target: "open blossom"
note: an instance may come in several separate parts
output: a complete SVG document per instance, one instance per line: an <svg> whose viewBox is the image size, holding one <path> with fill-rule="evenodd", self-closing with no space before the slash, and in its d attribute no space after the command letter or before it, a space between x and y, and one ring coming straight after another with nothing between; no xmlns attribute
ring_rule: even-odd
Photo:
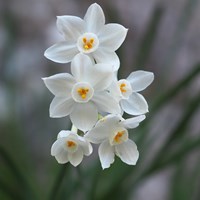
<svg viewBox="0 0 200 200"><path fill-rule="evenodd" d="M100 161L103 169L110 167L110 166L114 161L115 154L124 162L130 165L135 165L138 159L139 155L136 144L131 140L128 137L128 129L132 128L136 128L139 124L139 123L145 119L144 115L124 120L120 115L108 115L99 121L93 129L88 132L85 136L90 142L95 143L101 143L98 150Z"/></svg>
<svg viewBox="0 0 200 200"><path fill-rule="evenodd" d="M47 78L43 78L44 82L47 87L55 96L50 106L50 116L55 118L64 117L69 115L72 122L77 128L85 132L89 130L94 126L98 119L98 112L115 113L120 113L120 107L117 101L105 90L111 83L113 79L113 70L105 64L93 64L89 57L83 54L78 54L74 59L71 65L71 69L72 75L67 73L63 73L54 75Z"/></svg>
<svg viewBox="0 0 200 200"><path fill-rule="evenodd" d="M93 60L97 63L107 63L111 64L115 67L114 71L118 70L120 64L119 59L115 52L119 48L123 42L125 38L128 30L121 25L113 23L105 24L105 17L102 8L98 4L94 3L88 9L83 19L73 16L65 15L67 16L59 16L57 19L57 27L60 33L64 36L65 40L52 46L46 50L44 55L49 59L56 62L61 63L66 63L71 62L75 55L82 53L86 54Z"/></svg>
<svg viewBox="0 0 200 200"><path fill-rule="evenodd" d="M144 114L148 112L148 105L145 99L142 95L137 92L139 92L143 90L151 84L154 79L154 73L140 70L138 71L133 72L126 78L128 79L122 79L118 81L114 81L111 85L109 89L110 92L112 96L116 96L115 97L120 103L122 110L129 114L134 115L139 115Z"/></svg>
<svg viewBox="0 0 200 200"><path fill-rule="evenodd" d="M51 151L51 155L55 157L58 162L58 163L63 164L69 162L74 166L76 166L80 164L83 159L83 155L89 156L92 152L93 150L91 145L85 138L81 137L75 133L71 131L61 131L58 135L57 139L52 146Z"/></svg>

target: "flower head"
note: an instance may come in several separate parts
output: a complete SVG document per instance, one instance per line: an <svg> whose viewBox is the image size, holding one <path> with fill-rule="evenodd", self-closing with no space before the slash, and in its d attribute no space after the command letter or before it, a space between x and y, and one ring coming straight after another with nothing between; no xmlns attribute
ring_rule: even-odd
<svg viewBox="0 0 200 200"><path fill-rule="evenodd" d="M128 130L126 129L132 128L136 128L139 124L139 123L145 119L145 116L143 115L125 120L121 116L117 115L108 115L99 121L93 129L88 132L85 136L90 142L95 143L101 143L98 150L99 156L101 163L103 169L110 167L110 163L111 165L114 161L114 158L115 154L124 162L130 165L135 165L138 159L139 155L136 144L131 140L128 137Z"/></svg>
<svg viewBox="0 0 200 200"><path fill-rule="evenodd" d="M51 150L51 155L55 157L58 162L58 163L63 164L69 162L74 166L76 166L80 164L83 159L83 155L89 156L92 152L93 150L91 145L85 138L81 137L75 133L71 131L63 131L59 132L57 140L53 143Z"/></svg>
<svg viewBox="0 0 200 200"><path fill-rule="evenodd" d="M115 113L120 113L120 107L118 103L105 89L109 86L113 79L113 70L106 64L93 64L89 58L89 57L83 54L78 54L74 59L71 67L72 75L65 73L58 74L51 76L47 78L43 78L44 82L47 87L55 96L50 106L50 116L58 118L59 117L63 117L69 115L73 124L79 129L85 132L89 130L94 126L98 119L98 112Z"/></svg>
<svg viewBox="0 0 200 200"><path fill-rule="evenodd" d="M148 105L145 99L142 95L137 92L139 92L143 90L151 84L154 79L154 73L140 70L138 71L133 72L126 78L128 79L122 79L118 81L115 81L110 85L109 90L112 96L115 96L116 100L120 102L120 107L121 105L122 110L129 114L134 115L139 115L144 114L148 112Z"/></svg>
<svg viewBox="0 0 200 200"><path fill-rule="evenodd" d="M98 4L94 3L88 9L83 19L73 16L65 15L67 16L59 16L57 19L57 27L59 31L64 37L65 41L56 44L52 46L46 50L44 55L49 59L56 62L61 63L67 63L72 61L75 55L82 53L86 54L93 60L97 63L108 63L114 66L115 72L119 67L119 59L115 52L119 48L123 42L125 38L128 30L121 25L112 23L113 24L105 24L105 17L102 8Z"/></svg>

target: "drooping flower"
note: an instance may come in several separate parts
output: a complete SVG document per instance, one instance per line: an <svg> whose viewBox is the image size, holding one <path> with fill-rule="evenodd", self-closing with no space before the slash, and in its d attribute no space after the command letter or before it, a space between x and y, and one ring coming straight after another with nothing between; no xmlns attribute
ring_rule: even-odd
<svg viewBox="0 0 200 200"><path fill-rule="evenodd" d="M91 144L84 138L71 131L60 131L58 135L57 139L53 144L51 148L51 155L55 157L58 162L58 163L63 164L69 162L75 167L80 164L83 159L83 157L84 155L89 156L92 152L93 150Z"/></svg>
<svg viewBox="0 0 200 200"><path fill-rule="evenodd" d="M109 90L112 96L116 96L115 97L120 103L122 110L131 115L139 115L144 114L148 112L148 105L145 99L142 95L137 92L139 92L143 90L151 84L154 79L154 73L140 70L138 71L133 72L126 78L128 79L122 79L118 81L115 81L110 85Z"/></svg>
<svg viewBox="0 0 200 200"><path fill-rule="evenodd" d="M112 69L108 65L104 64L96 64L94 65L88 56L83 54L78 54L74 59L71 65L71 69L72 75L65 73L57 74L43 79L46 86L55 96L50 106L50 116L55 118L64 117L69 115L72 122L77 128L85 132L89 130L94 126L98 119L98 112L115 113L120 113L120 107L117 101L105 90L111 83L113 79L114 74Z"/></svg>
<svg viewBox="0 0 200 200"><path fill-rule="evenodd" d="M105 26L105 17L102 8L98 4L94 3L88 9L83 19L73 16L65 15L67 16L59 16L57 19L57 27L59 31L64 37L65 41L63 41L52 46L46 50L44 55L49 59L56 62L61 63L66 63L71 62L75 55L82 53L86 54L93 60L97 63L108 63L114 66L115 72L119 67L119 59L115 51L120 47L123 42L125 38L128 30L121 25L113 23L107 24Z"/></svg>
<svg viewBox="0 0 200 200"><path fill-rule="evenodd" d="M110 165L114 162L114 158L116 154L123 162L124 162L130 165L135 165L138 159L139 155L136 144L131 140L128 137L128 129L132 128L136 128L139 124L139 123L145 119L144 115L124 120L120 115L109 115L105 117L98 121L94 128L88 132L85 136L86 139L93 143L101 143L99 147L98 152L101 164L103 169L110 167Z"/></svg>

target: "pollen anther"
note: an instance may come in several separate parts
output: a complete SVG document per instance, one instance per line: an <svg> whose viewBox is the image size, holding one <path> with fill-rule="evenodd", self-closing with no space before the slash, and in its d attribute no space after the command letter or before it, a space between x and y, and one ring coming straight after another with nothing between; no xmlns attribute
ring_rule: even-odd
<svg viewBox="0 0 200 200"><path fill-rule="evenodd" d="M80 95L82 99L85 99L87 96L88 91L89 93L89 89L87 88L79 88L77 91L79 95Z"/></svg>
<svg viewBox="0 0 200 200"><path fill-rule="evenodd" d="M67 147L72 148L76 146L76 143L72 141L68 141L66 142L67 144L66 143Z"/></svg>
<svg viewBox="0 0 200 200"><path fill-rule="evenodd" d="M85 36L82 41L83 41L83 48L86 50L88 50L92 48L93 47L94 39L95 38L92 38L88 40L87 39Z"/></svg>
<svg viewBox="0 0 200 200"><path fill-rule="evenodd" d="M127 91L127 90L123 88L127 86L125 85L127 84L123 83L120 85L120 89L122 93L128 92Z"/></svg>
<svg viewBox="0 0 200 200"><path fill-rule="evenodd" d="M118 144L122 142L121 137L122 139L122 137L125 133L125 131L120 131L122 132L119 132L115 135L114 140L117 144L118 142Z"/></svg>

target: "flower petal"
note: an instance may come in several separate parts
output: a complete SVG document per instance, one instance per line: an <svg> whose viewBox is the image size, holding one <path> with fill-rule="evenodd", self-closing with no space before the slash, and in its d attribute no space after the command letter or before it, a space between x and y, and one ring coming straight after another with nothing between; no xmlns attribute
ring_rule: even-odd
<svg viewBox="0 0 200 200"><path fill-rule="evenodd" d="M86 55L79 53L81 54L76 55L72 62L71 66L71 70L73 75L78 82L87 82L91 84L95 90L103 90L108 87L111 83L113 79L113 70L111 65L105 64L93 64L90 57Z"/></svg>
<svg viewBox="0 0 200 200"><path fill-rule="evenodd" d="M84 17L85 23L86 21L87 32L89 32L98 33L101 28L102 28L105 23L105 18L104 13L101 7L96 3L95 3L91 5L88 9Z"/></svg>
<svg viewBox="0 0 200 200"><path fill-rule="evenodd" d="M136 128L139 124L139 123L145 119L146 118L145 115L141 115L136 117L130 118L120 122L120 124L124 127L128 129Z"/></svg>
<svg viewBox="0 0 200 200"><path fill-rule="evenodd" d="M79 129L85 132L89 130L94 126L98 119L98 114L96 106L91 102L87 102L89 103L79 103L75 104L74 108L71 114L70 113L70 118L73 124Z"/></svg>
<svg viewBox="0 0 200 200"><path fill-rule="evenodd" d="M96 92L97 91L103 90L107 89L112 82L114 78L114 73L112 65L108 64L107 64L100 63L93 66L93 70L90 71L91 77L92 77L90 81L93 86Z"/></svg>
<svg viewBox="0 0 200 200"><path fill-rule="evenodd" d="M107 24L104 26L103 27L98 36L100 41L100 45L101 47L109 49L111 51L116 51L121 45L125 39L125 38L127 34L128 29L127 29L123 26L119 24L109 23L111 24Z"/></svg>
<svg viewBox="0 0 200 200"><path fill-rule="evenodd" d="M88 156L92 153L93 149L92 146L87 139L79 136L79 141L78 142L80 146L80 147L82 150L84 155Z"/></svg>
<svg viewBox="0 0 200 200"><path fill-rule="evenodd" d="M87 139L91 142L95 144L96 144L103 142L106 138L107 140L110 134L110 130L109 127L105 126L95 126L94 128L87 132L87 134L85 136L86 140Z"/></svg>
<svg viewBox="0 0 200 200"><path fill-rule="evenodd" d="M72 74L78 82L90 82L86 80L88 80L88 77L90 81L90 73L88 76L88 71L91 71L88 69L92 69L93 67L93 63L90 58L90 57L81 53L80 53L76 55L73 60L71 64L71 70Z"/></svg>
<svg viewBox="0 0 200 200"><path fill-rule="evenodd" d="M154 79L154 74L151 72L149 72L140 70L138 71L133 72L128 76L127 80L131 83L132 88L134 92L138 92L143 90L151 84Z"/></svg>
<svg viewBox="0 0 200 200"><path fill-rule="evenodd" d="M139 157L139 152L138 152L136 144L131 140L130 139L128 140L127 141L115 146L116 155L124 162L129 165L135 165Z"/></svg>
<svg viewBox="0 0 200 200"><path fill-rule="evenodd" d="M121 100L121 106L124 111L129 114L134 115L139 115L144 114L148 112L148 105L146 101L142 95L138 93L134 93L128 98L130 99L125 100Z"/></svg>
<svg viewBox="0 0 200 200"><path fill-rule="evenodd" d="M60 63L67 63L71 61L72 61L73 57L79 52L77 47L75 43L68 42L64 41L56 44L50 47L45 51L44 56L49 59L55 62Z"/></svg>
<svg viewBox="0 0 200 200"><path fill-rule="evenodd" d="M51 155L54 156L55 156L55 157L58 162L58 163L63 164L67 162L68 162L68 160L67 153L63 147L63 139L61 138L57 140L53 143L53 144L51 148Z"/></svg>
<svg viewBox="0 0 200 200"><path fill-rule="evenodd" d="M63 139L59 138L61 139L56 140L53 144L51 148L51 155L54 156L60 153L63 149L62 144L63 146Z"/></svg>
<svg viewBox="0 0 200 200"><path fill-rule="evenodd" d="M97 63L102 63L109 64L113 67L113 71L117 71L119 69L120 63L119 59L116 53L115 52L111 52L109 51L105 48L101 48L99 47L96 51L92 53L93 56Z"/></svg>
<svg viewBox="0 0 200 200"><path fill-rule="evenodd" d="M114 151L114 147L113 147L110 145L108 140L107 140L103 142L102 142L99 147L98 152L102 168L105 169L105 168L109 168L110 166L114 161L114 155L115 157Z"/></svg>
<svg viewBox="0 0 200 200"><path fill-rule="evenodd" d="M83 153L81 149L79 149L75 152L73 153L69 153L68 151L68 157L69 161L72 165L76 167L76 166L80 164L83 159Z"/></svg>
<svg viewBox="0 0 200 200"><path fill-rule="evenodd" d="M50 117L54 118L58 118L67 116L68 115L72 112L74 103L74 100L72 98L60 97L54 97L54 98L50 105L50 111L49 109L50 115Z"/></svg>
<svg viewBox="0 0 200 200"><path fill-rule="evenodd" d="M85 24L84 20L80 18L75 16L71 16L67 15L68 16L58 16L57 19L57 27L60 33L64 36L67 41L74 41L76 43L79 36L85 32Z"/></svg>
<svg viewBox="0 0 200 200"><path fill-rule="evenodd" d="M57 96L64 96L69 98L70 96L71 98L71 91L73 86L76 82L73 76L67 73L61 73L49 77L43 78L43 80L46 86L51 92L52 93Z"/></svg>
<svg viewBox="0 0 200 200"><path fill-rule="evenodd" d="M114 97L112 97L107 91L97 92L93 97L92 100L96 105L99 111L102 112L110 113L115 114L119 114L121 111L119 104Z"/></svg>
<svg viewBox="0 0 200 200"><path fill-rule="evenodd" d="M60 164L64 164L68 162L69 160L68 159L68 155L66 151L67 150L62 149L62 150L59 154L55 155L55 157L58 163Z"/></svg>
<svg viewBox="0 0 200 200"><path fill-rule="evenodd" d="M74 132L70 131L66 130L68 131L63 130L59 132L57 136L58 139L61 138L67 137L72 134L76 134Z"/></svg>

